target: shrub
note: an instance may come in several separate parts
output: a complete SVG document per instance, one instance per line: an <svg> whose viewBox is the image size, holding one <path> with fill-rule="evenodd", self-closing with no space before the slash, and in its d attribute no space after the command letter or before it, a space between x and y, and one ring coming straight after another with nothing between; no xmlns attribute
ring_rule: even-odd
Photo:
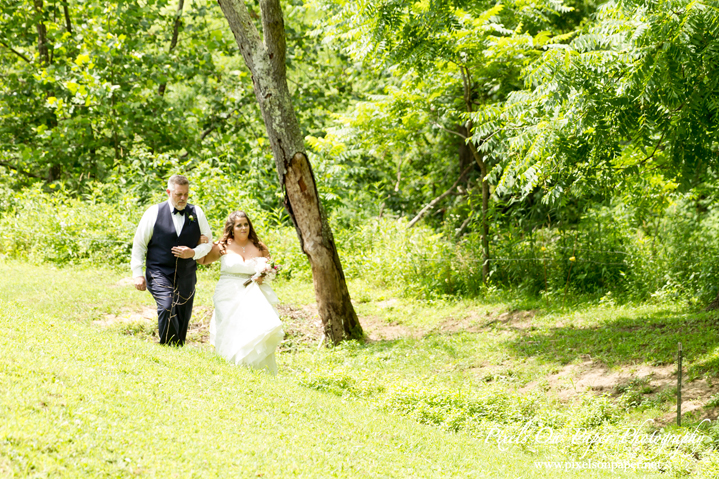
<svg viewBox="0 0 719 479"><path fill-rule="evenodd" d="M673 204L648 224L639 222L637 209L618 201L609 206L591 207L573 228L545 227L528 230L508 225L492 233L489 284L483 284L481 238L476 232L465 235L459 242L420 224L410 229L405 218L345 217L336 212L330 221L345 275L411 297L434 299L450 295L477 296L498 288L516 288L529 295L562 296L589 295L611 304L622 298L670 300L696 298L706 302L715 296L719 282L719 208L710 206L700 214L690 195L676 195ZM0 253L11 257L62 264L89 261L100 264L128 267L134 230L148 204L165 200L162 186L151 196L131 189L126 192L120 184L89 185L83 198L73 197L59 187L53 193L36 186L5 196L0 204ZM240 208L248 212L261 238L268 244L275 260L284 266L282 277L311 281L310 265L299 246L296 233L282 207L272 210L262 209L257 199L221 170L202 164L193 170L192 201L202 206L217 238L229 212Z"/></svg>
<svg viewBox="0 0 719 479"><path fill-rule="evenodd" d="M33 188L14 195L6 212L0 219L0 250L3 254L18 258L63 264L79 262L90 259L95 260L100 264L116 264L129 261L132 236L142 213L138 205L131 201L116 201L111 204L102 201L103 190L99 189L85 201L62 194L51 194L43 192L40 188Z"/></svg>

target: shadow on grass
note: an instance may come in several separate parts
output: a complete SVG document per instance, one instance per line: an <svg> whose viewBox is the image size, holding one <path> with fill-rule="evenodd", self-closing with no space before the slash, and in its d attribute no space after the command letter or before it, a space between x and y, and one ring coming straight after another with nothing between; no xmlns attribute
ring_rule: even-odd
<svg viewBox="0 0 719 479"><path fill-rule="evenodd" d="M691 377L706 373L719 376L719 318L716 313L679 313L672 311L659 311L638 316L620 315L599 325L584 327L567 326L553 327L548 330L527 330L520 336L506 343L507 347L520 357L535 357L545 361L567 364L579 359L598 361L610 367L641 363L660 365L675 363L678 343L682 343L685 368Z"/></svg>

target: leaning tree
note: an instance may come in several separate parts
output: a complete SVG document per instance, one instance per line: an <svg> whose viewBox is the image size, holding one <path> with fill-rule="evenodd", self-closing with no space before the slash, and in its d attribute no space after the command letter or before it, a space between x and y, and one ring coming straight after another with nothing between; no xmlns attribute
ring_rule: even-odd
<svg viewBox="0 0 719 479"><path fill-rule="evenodd" d="M275 160L279 180L285 195L285 206L295 226L302 250L307 256L311 264L318 310L324 326L325 335L334 343L349 339L360 339L363 333L350 299L345 279L331 230L321 204L311 166L307 156L301 131L293 107L286 77L286 45L283 16L279 0L260 0L262 31L262 38L252 19L250 12L242 0L218 0L252 77L255 94L261 111Z"/></svg>

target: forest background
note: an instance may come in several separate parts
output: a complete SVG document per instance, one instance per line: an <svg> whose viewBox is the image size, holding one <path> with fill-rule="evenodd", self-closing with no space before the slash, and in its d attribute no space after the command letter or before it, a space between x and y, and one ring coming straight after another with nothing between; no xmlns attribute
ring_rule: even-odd
<svg viewBox="0 0 719 479"><path fill-rule="evenodd" d="M716 297L719 283L719 219L717 208L718 17L715 2L658 1L480 2L455 0L397 1L294 0L283 3L287 41L288 78L320 192L334 231L345 273L414 297L480 296L489 290L508 289L550 301L577 296L589 301L679 298L705 305ZM282 196L251 80L220 10L210 1L81 2L5 1L0 12L0 251L7 257L57 263L128 264L133 230L146 206L162 198L167 176L181 171L192 179L193 200L208 212L211 225L218 234L229 210L246 209L289 278L310 279L310 270L282 204Z"/></svg>
<svg viewBox="0 0 719 479"><path fill-rule="evenodd" d="M289 87L354 303L367 332L379 325L395 335L325 348L312 316L311 270L287 213L252 81L220 8L212 1L5 0L0 5L0 269L9 280L0 284L0 380L9 385L0 405L10 419L0 424L0 471L46 471L124 474L129 468L176 471L198 443L216 457L218 470L306 471L307 476L352 475L353 467L378 467L376 476L464 476L494 466L498 477L526 475L532 459L551 457L664 462L661 472L677 476L718 477L719 425L700 422L719 413L717 313L701 311L716 301L719 288L719 245L717 109L719 105L719 3L711 1L514 0L502 3L456 0L284 0ZM283 344L278 379L255 374L220 361L202 343L217 267L201 271L192 346L176 350L154 346L155 319L111 324L109 319L152 309L151 298L125 287L133 233L146 206L162 200L168 176L184 172L192 180L191 201L203 207L217 236L229 211L243 208L283 269L277 284L288 338ZM684 343L688 405L684 430L701 426L711 440L703 448L592 443L590 456L582 446L496 455L480 438L499 427L518 433L531 422L568 434L579 429L602 436L631 424L653 433L672 428L676 395L674 361L677 342ZM276 412L280 398L293 420L287 430L307 438L306 449L288 447L283 435L261 436L238 465L205 435L216 428L218 397L240 423L265 416L237 409L241 403ZM206 402L185 412L185 421L209 421L178 443L174 433L146 434L158 405L179 410L189 399ZM113 451L117 423L143 437ZM264 455L267 436L294 455L291 462ZM346 431L378 460L348 457ZM109 435L103 447L86 447L77 438L102 429ZM603 390L579 385L584 372L606 381ZM581 472L565 477L615 477L615 471ZM251 16L260 26L260 2L246 1ZM326 455L328 437L335 441L341 462ZM404 431L393 450L385 428ZM427 440L406 459L421 428ZM135 405L123 410L129 393L137 394ZM241 385L259 384L256 396ZM204 454L189 457L200 468ZM474 460L484 448L490 458Z"/></svg>

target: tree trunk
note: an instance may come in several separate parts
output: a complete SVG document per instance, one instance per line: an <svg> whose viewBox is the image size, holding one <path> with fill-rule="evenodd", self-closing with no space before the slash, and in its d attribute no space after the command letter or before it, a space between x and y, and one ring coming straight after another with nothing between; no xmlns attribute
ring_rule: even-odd
<svg viewBox="0 0 719 479"><path fill-rule="evenodd" d="M464 124L457 126L456 130L461 136L458 143L458 152L459 170L462 171L470 164L473 162L473 156L470 148L467 144L467 138L469 138L471 134L466 128Z"/></svg>
<svg viewBox="0 0 719 479"><path fill-rule="evenodd" d="M710 311L714 310L719 309L719 293L718 293L714 300L706 306L705 311Z"/></svg>
<svg viewBox="0 0 719 479"><path fill-rule="evenodd" d="M47 36L47 30L43 20L43 0L34 0L34 5L36 13L38 16L38 23L36 24L36 28L38 35L38 52L43 64L46 66L50 64L50 60Z"/></svg>
<svg viewBox="0 0 719 479"><path fill-rule="evenodd" d="M490 258L489 243L489 221L488 217L489 211L489 205L490 191L489 184L486 180L487 173L486 164L481 174L482 176L481 182L482 188L482 245L484 258L482 271L483 281L486 282L489 276L489 270L490 266L489 262Z"/></svg>
<svg viewBox="0 0 719 479"><path fill-rule="evenodd" d="M173 30L171 41L168 52L170 53L174 50L177 45L179 36L179 31L181 24L181 19L183 11L184 4L184 0L178 0L178 4L174 19ZM167 82L163 82L158 88L158 94L163 97L166 90Z"/></svg>
<svg viewBox="0 0 719 479"><path fill-rule="evenodd" d="M324 326L325 335L335 344L347 339L362 339L363 332L353 308L331 230L320 202L312 169L305 152L304 141L292 104L286 78L285 52L286 48L283 18L279 0L260 0L263 41L254 25L248 10L242 0L218 0L231 29L252 77L255 94L261 110L276 164L279 180L285 191L285 206L296 228L302 250L307 256L311 264L318 311Z"/></svg>
<svg viewBox="0 0 719 479"><path fill-rule="evenodd" d="M488 217L489 209L489 185L486 180L487 179L488 169L484 156L480 154L474 142L470 139L467 143L472 155L480 169L481 175L480 182L482 190L482 238L483 260L482 272L483 282L486 282L489 276L489 262L490 258L489 245L489 221ZM471 72L467 67L460 67L464 88L464 93L463 93L466 111L469 113L473 112L473 106L472 102L474 93ZM467 121L465 126L468 138L471 137L473 126L471 121Z"/></svg>
<svg viewBox="0 0 719 479"><path fill-rule="evenodd" d="M63 0L62 2L65 21L66 23L66 28L67 32L72 34L73 33L71 20L70 16L68 3L67 0Z"/></svg>
<svg viewBox="0 0 719 479"><path fill-rule="evenodd" d="M490 196L489 185L486 179L488 172L487 166L483 156L478 151L472 141L469 142L470 149L480 169L480 181L482 196L482 211L481 222L483 258L482 274L483 282L486 282L489 276L489 262L490 258L489 243L489 202Z"/></svg>
<svg viewBox="0 0 719 479"><path fill-rule="evenodd" d="M49 47L49 42L47 36L47 29L44 23L44 4L43 0L34 0L34 7L37 18L36 30L38 35L38 55L41 62L42 66L47 67L51 64L52 60ZM62 171L62 166L58 164L51 164L49 168L45 179L46 183L50 183L60 178ZM54 112L51 113L47 122L50 129L54 129L58 123ZM50 91L45 91L46 98L51 96Z"/></svg>

